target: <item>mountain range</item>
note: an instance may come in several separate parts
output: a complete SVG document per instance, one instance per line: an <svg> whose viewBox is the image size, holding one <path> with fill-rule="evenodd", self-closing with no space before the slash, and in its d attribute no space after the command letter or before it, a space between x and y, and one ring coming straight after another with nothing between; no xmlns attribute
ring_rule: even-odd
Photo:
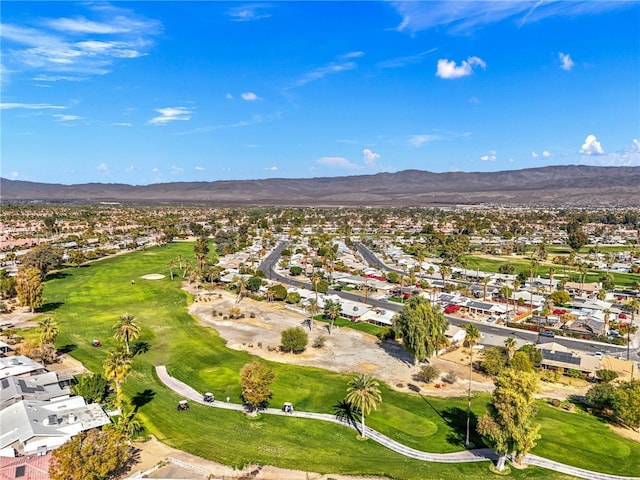
<svg viewBox="0 0 640 480"><path fill-rule="evenodd" d="M640 167L601 167L578 165L567 165L494 172L458 172L436 173L417 170L349 176L294 179L275 178L258 180L239 180L204 182L177 182L152 184L143 186L109 183L92 183L71 185L40 183L0 178L0 201L5 202L38 201L62 202L207 203L218 205L361 206L423 206L492 204L499 205L566 206L588 207L601 206L640 206Z"/></svg>

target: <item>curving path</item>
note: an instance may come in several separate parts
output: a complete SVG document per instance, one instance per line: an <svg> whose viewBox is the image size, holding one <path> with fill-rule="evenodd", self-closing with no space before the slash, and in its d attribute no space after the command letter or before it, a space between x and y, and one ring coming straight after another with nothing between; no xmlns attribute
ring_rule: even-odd
<svg viewBox="0 0 640 480"><path fill-rule="evenodd" d="M458 463L497 460L497 456L493 450L488 448L462 451L444 454L430 453L414 449L401 444L366 426L366 436L396 452L408 457L425 461L441 463ZM243 412L248 411L244 405L216 400L210 403L203 400L203 395L188 385L169 375L165 366L156 366L156 373L161 381L169 388L191 401L218 408ZM527 454L523 463L537 466L563 473L590 480L640 480L640 477L625 477L590 471L557 462L535 455ZM335 423L359 431L358 427L354 424L345 420L341 420L330 414L294 411L293 413L286 413L280 409L267 408L259 410L261 413L319 420Z"/></svg>

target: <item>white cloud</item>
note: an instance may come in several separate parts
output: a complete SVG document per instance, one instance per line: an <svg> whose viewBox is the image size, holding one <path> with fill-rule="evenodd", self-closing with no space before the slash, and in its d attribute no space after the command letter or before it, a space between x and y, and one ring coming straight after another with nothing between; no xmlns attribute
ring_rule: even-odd
<svg viewBox="0 0 640 480"><path fill-rule="evenodd" d="M534 158L538 158L539 156L539 154L537 152L533 151L532 150L531 155Z"/></svg>
<svg viewBox="0 0 640 480"><path fill-rule="evenodd" d="M442 135L422 134L419 135L413 135L408 138L410 144L415 147L419 147L429 142L442 139Z"/></svg>
<svg viewBox="0 0 640 480"><path fill-rule="evenodd" d="M108 170L108 166L107 164L103 162L104 163L99 164L96 168L98 171L103 172L107 172Z"/></svg>
<svg viewBox="0 0 640 480"><path fill-rule="evenodd" d="M246 92L241 94L241 98L246 101L255 101L261 99L255 93L251 92Z"/></svg>
<svg viewBox="0 0 640 480"><path fill-rule="evenodd" d="M254 21L270 17L271 15L269 13L261 11L269 7L267 4L255 4L253 5L245 5L238 7L233 8L228 11L229 15L233 21L240 22Z"/></svg>
<svg viewBox="0 0 640 480"><path fill-rule="evenodd" d="M231 100L234 98L231 93L227 93L225 96L226 99Z"/></svg>
<svg viewBox="0 0 640 480"><path fill-rule="evenodd" d="M195 169L197 171L204 171L205 169L204 167L200 166L196 166Z"/></svg>
<svg viewBox="0 0 640 480"><path fill-rule="evenodd" d="M490 151L489 153L482 156L480 158L481 161L486 161L493 162L497 160L496 151Z"/></svg>
<svg viewBox="0 0 640 480"><path fill-rule="evenodd" d="M165 124L172 121L188 121L191 117L192 111L184 107L167 107L154 110L160 114L160 116L155 117L148 121L149 124Z"/></svg>
<svg viewBox="0 0 640 480"><path fill-rule="evenodd" d="M325 166L349 169L353 170L358 168L358 166L350 162L344 157L322 157L317 160L317 163Z"/></svg>
<svg viewBox="0 0 640 480"><path fill-rule="evenodd" d="M546 150L542 152L543 157L548 158L552 156L552 153Z"/></svg>
<svg viewBox="0 0 640 480"><path fill-rule="evenodd" d="M453 60L439 59L437 63L437 67L436 76L445 79L452 79L459 78L471 75L473 72L473 67L476 66L486 69L486 63L480 58L476 56L470 56L467 60L463 60L459 66Z"/></svg>
<svg viewBox="0 0 640 480"><path fill-rule="evenodd" d="M279 169L275 166L270 166L272 167L266 167L265 170L270 171L276 171Z"/></svg>
<svg viewBox="0 0 640 480"><path fill-rule="evenodd" d="M329 75L335 74L351 70L357 68L357 63L350 60L362 56L361 52L351 52L338 57L339 62L333 62L321 67L315 69L303 75L289 86L286 89L301 87L307 84L321 79Z"/></svg>
<svg viewBox="0 0 640 480"><path fill-rule="evenodd" d="M575 65L571 58L569 54L567 54L560 52L559 54L559 58L561 62L561 68L566 71L570 71Z"/></svg>
<svg viewBox="0 0 640 480"><path fill-rule="evenodd" d="M594 135L590 134L586 138L584 143L578 152L585 155L604 155L605 153L600 143Z"/></svg>
<svg viewBox="0 0 640 480"><path fill-rule="evenodd" d="M55 114L52 116L55 117L57 121L64 122L68 122L77 120L81 118L81 117L75 115Z"/></svg>
<svg viewBox="0 0 640 480"><path fill-rule="evenodd" d="M130 167L125 168L125 172L129 173L135 171L135 167L132 165L128 166Z"/></svg>
<svg viewBox="0 0 640 480"><path fill-rule="evenodd" d="M9 177L12 179L14 179L18 178L19 174L20 173L16 171L12 171L9 175Z"/></svg>
<svg viewBox="0 0 640 480"><path fill-rule="evenodd" d="M150 170L154 173L160 172L158 171L160 170L156 167L155 167Z"/></svg>
<svg viewBox="0 0 640 480"><path fill-rule="evenodd" d="M583 163L605 166L640 166L640 141L637 139L633 139L631 145L627 148L620 151L613 152L605 155L589 156L583 156L582 159Z"/></svg>
<svg viewBox="0 0 640 480"><path fill-rule="evenodd" d="M181 174L184 170L183 168L173 165L171 167L171 173L172 175L176 175Z"/></svg>
<svg viewBox="0 0 640 480"><path fill-rule="evenodd" d="M18 103L0 103L0 109L60 109L65 109L69 107L56 105L46 104L40 104Z"/></svg>
<svg viewBox="0 0 640 480"><path fill-rule="evenodd" d="M364 149L363 152L364 161L365 165L369 166L370 167L375 166L378 159L379 161L380 157L380 154L376 153L369 149Z"/></svg>
<svg viewBox="0 0 640 480"><path fill-rule="evenodd" d="M113 126L130 127L132 127L132 124L128 122L116 122L109 125Z"/></svg>

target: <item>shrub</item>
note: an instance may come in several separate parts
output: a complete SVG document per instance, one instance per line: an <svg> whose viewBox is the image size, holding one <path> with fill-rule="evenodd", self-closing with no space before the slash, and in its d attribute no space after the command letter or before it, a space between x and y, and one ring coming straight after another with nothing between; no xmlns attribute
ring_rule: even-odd
<svg viewBox="0 0 640 480"><path fill-rule="evenodd" d="M315 348L320 348L324 347L327 339L324 335L319 335L314 341L312 345Z"/></svg>
<svg viewBox="0 0 640 480"><path fill-rule="evenodd" d="M300 327L293 327L283 331L281 335L281 349L286 352L299 353L305 350L308 343L308 334Z"/></svg>
<svg viewBox="0 0 640 480"><path fill-rule="evenodd" d="M300 294L297 292L290 292L286 295L285 302L288 304L296 304L300 302L301 298Z"/></svg>
<svg viewBox="0 0 640 480"><path fill-rule="evenodd" d="M381 341L388 340L395 340L396 336L396 334L395 330L391 327L383 327L381 330L376 333L376 335Z"/></svg>
<svg viewBox="0 0 640 480"><path fill-rule="evenodd" d="M605 369L601 369L603 370L597 370L596 373L598 379L604 383L608 383L618 378L618 373L614 371Z"/></svg>
<svg viewBox="0 0 640 480"><path fill-rule="evenodd" d="M419 380L426 383L430 383L439 377L440 371L435 366L431 365L424 365L417 374L416 377Z"/></svg>
<svg viewBox="0 0 640 480"><path fill-rule="evenodd" d="M449 371L445 377L443 377L443 381L447 383L452 384L456 382L457 380L457 374L453 371Z"/></svg>

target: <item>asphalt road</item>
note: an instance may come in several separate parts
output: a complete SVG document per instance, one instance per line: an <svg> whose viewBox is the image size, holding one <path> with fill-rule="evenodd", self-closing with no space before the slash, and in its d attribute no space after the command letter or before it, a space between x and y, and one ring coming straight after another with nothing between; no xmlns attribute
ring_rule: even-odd
<svg viewBox="0 0 640 480"><path fill-rule="evenodd" d="M590 341L557 336L553 338L539 337L537 333L483 322L474 322L483 336L480 343L487 346L496 345L503 345L505 338L514 337L520 345L527 343L535 344L539 339L542 343L552 341L564 346L571 350L578 351L588 354L598 352L626 359L627 346L619 346ZM309 281L304 281L281 275L275 271L275 267L279 261L282 250L287 246L289 242L281 242L263 261L260 265L260 269L272 280L276 280L284 284L300 288L314 289ZM360 243L355 243L356 247L363 258L368 264L384 271L396 271L403 274L402 271L392 269L386 265L372 252ZM380 309L398 311L402 310L402 304L368 297L366 303ZM365 296L358 294L330 289L328 293L337 295L348 300L359 302L365 301ZM444 315L452 325L459 326L470 323L468 319L462 319L454 316ZM633 348L630 359L636 361L640 360L640 349Z"/></svg>

